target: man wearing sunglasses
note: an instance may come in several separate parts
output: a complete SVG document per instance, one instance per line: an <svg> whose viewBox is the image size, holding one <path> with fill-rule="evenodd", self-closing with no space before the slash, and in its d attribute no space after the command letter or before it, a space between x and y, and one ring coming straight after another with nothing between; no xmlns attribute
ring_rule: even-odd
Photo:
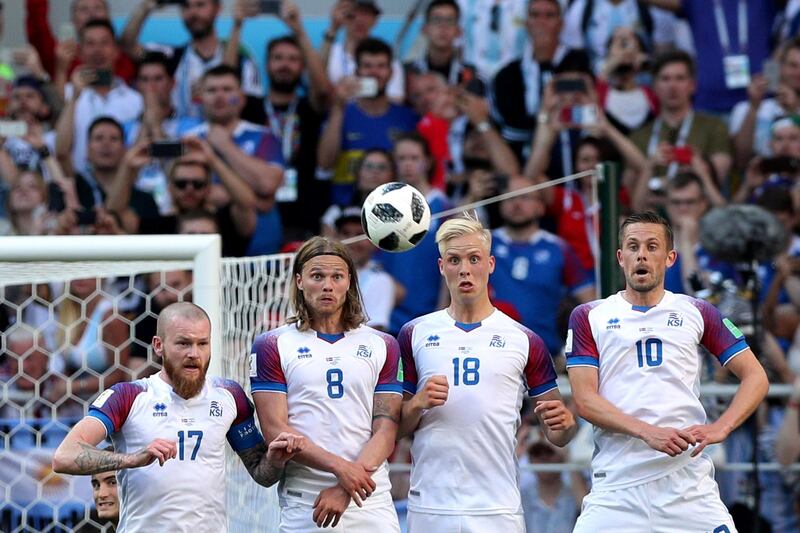
<svg viewBox="0 0 800 533"><path fill-rule="evenodd" d="M116 204L109 203L109 209L118 213L124 222L127 230L132 233L151 234L178 234L178 222L181 215L206 208L215 214L219 233L222 238L222 256L243 256L256 227L256 201L248 184L223 161L205 140L194 137L187 137L182 140L186 154L178 159L168 168L168 189L173 202L174 214L147 219L137 219L125 208L126 202L124 191L131 188L124 185L133 181L142 167L151 161L148 144L139 144L133 147L126 156L116 179ZM220 207L215 207L212 197L211 175L218 176L220 190L230 197L230 202Z"/></svg>

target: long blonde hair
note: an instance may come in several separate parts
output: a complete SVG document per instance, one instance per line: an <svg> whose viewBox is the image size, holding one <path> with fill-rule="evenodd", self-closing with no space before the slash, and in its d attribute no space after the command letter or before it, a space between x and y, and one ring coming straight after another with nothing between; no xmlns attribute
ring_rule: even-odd
<svg viewBox="0 0 800 533"><path fill-rule="evenodd" d="M307 331L311 326L311 314L302 291L298 289L296 281L298 275L302 275L303 268L308 261L316 256L327 255L336 256L342 259L347 265L350 278L350 283L342 312L341 320L344 331L354 329L367 322L363 308L362 301L355 264L344 245L337 241L324 237L315 236L305 242L297 252L292 270L291 300L296 313L287 319L287 323L296 324L299 331Z"/></svg>

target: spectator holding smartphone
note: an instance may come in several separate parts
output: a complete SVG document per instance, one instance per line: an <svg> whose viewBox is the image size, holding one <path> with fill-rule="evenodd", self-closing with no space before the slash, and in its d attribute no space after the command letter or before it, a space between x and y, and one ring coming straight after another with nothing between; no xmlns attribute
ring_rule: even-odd
<svg viewBox="0 0 800 533"><path fill-rule="evenodd" d="M87 161L88 130L93 121L101 116L108 116L120 123L125 123L139 116L143 109L143 100L140 94L129 87L122 79L114 77L113 72L114 63L119 54L112 25L108 20L94 19L85 23L80 32L79 50L82 66L74 70L70 82L65 89L65 98L66 104L57 123L56 150L59 161L68 175L74 170L79 172L85 170Z"/></svg>
<svg viewBox="0 0 800 533"><path fill-rule="evenodd" d="M755 156L747 166L744 182L737 191L734 197L734 202L754 202L767 188L778 187L791 191L794 198L795 208L800 207L800 192L797 179L800 174L800 116L796 115L779 118L773 122L770 129L771 133L769 149L773 155L769 157Z"/></svg>
<svg viewBox="0 0 800 533"><path fill-rule="evenodd" d="M176 81L172 94L173 104L179 116L202 117L201 101L199 97L199 83L205 72L224 63L225 55L225 42L219 39L215 28L215 24L223 6L221 0L140 0L139 4L132 12L127 22L120 39L123 50L132 57L141 58L145 50L155 50L163 52L169 58L172 72ZM190 42L180 47L154 43L139 45L138 40L141 29L147 19L154 11L171 4L179 6L184 25L191 37ZM258 67L246 51L240 48L234 65L244 93L259 99L263 93Z"/></svg>
<svg viewBox="0 0 800 533"><path fill-rule="evenodd" d="M605 111L606 115L624 135L639 128L656 115L658 107L656 98L651 89L640 83L641 72L648 59L643 39L631 28L623 26L618 28L613 32L605 61L600 71L597 87L598 102Z"/></svg>
<svg viewBox="0 0 800 533"><path fill-rule="evenodd" d="M778 61L776 66L773 62L775 72L767 72L767 64L763 76L759 75L753 77L747 89L748 100L737 103L731 114L730 131L735 149L736 163L739 168L744 168L753 155L765 157L771 155L770 144L772 136L771 126L778 117L800 113L800 51L800 37L795 37L781 45L777 55Z"/></svg>
<svg viewBox="0 0 800 533"><path fill-rule="evenodd" d="M328 76L333 83L337 83L344 78L358 74L358 55L357 50L361 42L370 37L370 33L382 11L375 0L338 0L334 5L330 18L331 24L324 34L321 55L327 67ZM392 101L403 102L405 95L405 85L403 68L400 62L395 59L391 64L391 74L386 86L386 94ZM337 41L338 30L345 27L345 34L343 42Z"/></svg>
<svg viewBox="0 0 800 533"><path fill-rule="evenodd" d="M671 178L677 174L679 166L690 164L694 153L710 161L719 188L725 183L732 164L731 149L725 124L721 119L695 110L691 99L696 92L695 63L687 53L680 51L663 53L655 59L653 69L653 88L661 106L659 116L632 134L631 139L640 151L645 154L653 166L653 175Z"/></svg>

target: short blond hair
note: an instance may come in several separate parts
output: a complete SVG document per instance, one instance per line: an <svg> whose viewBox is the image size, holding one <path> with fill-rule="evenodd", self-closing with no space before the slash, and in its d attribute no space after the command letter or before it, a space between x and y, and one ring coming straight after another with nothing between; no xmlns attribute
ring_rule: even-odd
<svg viewBox="0 0 800 533"><path fill-rule="evenodd" d="M475 234L484 242L487 251L491 251L492 239L491 232L485 228L479 220L465 213L464 216L450 219L444 222L437 231L435 239L441 256L443 257L448 242L453 239L464 236Z"/></svg>

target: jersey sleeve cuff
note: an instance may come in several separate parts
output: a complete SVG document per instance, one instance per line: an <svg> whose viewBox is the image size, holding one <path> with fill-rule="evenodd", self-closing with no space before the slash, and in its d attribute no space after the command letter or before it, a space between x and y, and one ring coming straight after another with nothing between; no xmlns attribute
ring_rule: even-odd
<svg viewBox="0 0 800 533"><path fill-rule="evenodd" d="M595 368L599 368L599 360L592 356L568 356L567 359L566 366L567 368L575 366L590 366Z"/></svg>
<svg viewBox="0 0 800 533"><path fill-rule="evenodd" d="M417 388L416 384L408 381L404 381L402 387L403 392L406 392L410 394L416 394L417 390Z"/></svg>
<svg viewBox="0 0 800 533"><path fill-rule="evenodd" d="M285 383L275 382L251 382L251 393L262 392L278 392L287 393L287 386Z"/></svg>
<svg viewBox="0 0 800 533"><path fill-rule="evenodd" d="M102 423L106 430L106 437L112 435L115 431L114 425L110 418L104 413L98 409L94 408L90 408L89 413L86 415L96 419Z"/></svg>
<svg viewBox="0 0 800 533"><path fill-rule="evenodd" d="M740 339L734 344L722 352L718 357L719 360L722 365L726 365L730 360L743 351L748 348L748 346L744 338Z"/></svg>
<svg viewBox="0 0 800 533"><path fill-rule="evenodd" d="M556 380L552 380L533 388L529 389L528 396L533 397L538 396L557 388L558 386Z"/></svg>
<svg viewBox="0 0 800 533"><path fill-rule="evenodd" d="M375 389L375 393L390 393L403 394L403 386L398 383L394 384L378 384Z"/></svg>

